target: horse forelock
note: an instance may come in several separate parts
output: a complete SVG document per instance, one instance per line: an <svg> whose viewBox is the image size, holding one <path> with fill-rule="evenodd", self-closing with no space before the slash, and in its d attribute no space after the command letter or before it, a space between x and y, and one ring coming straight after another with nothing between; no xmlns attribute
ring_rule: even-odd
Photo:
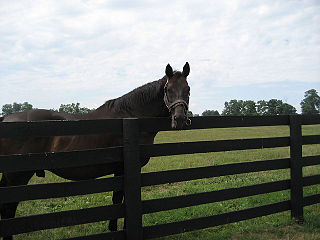
<svg viewBox="0 0 320 240"><path fill-rule="evenodd" d="M183 76L182 75L182 72L177 70L174 70L173 75L178 78L179 77Z"/></svg>

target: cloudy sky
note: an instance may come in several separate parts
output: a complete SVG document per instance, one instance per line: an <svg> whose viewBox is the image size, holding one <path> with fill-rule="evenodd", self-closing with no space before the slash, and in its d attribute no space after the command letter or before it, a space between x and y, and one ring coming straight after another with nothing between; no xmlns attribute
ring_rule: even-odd
<svg viewBox="0 0 320 240"><path fill-rule="evenodd" d="M272 1L248 1L244 0L212 1L155 1L140 0L122 1L53 1L1 0L0 6L0 106L7 103L27 101L37 108L57 108L63 103L80 102L83 107L98 107L109 99L118 97L138 86L163 77L166 64L170 63L174 69L181 70L187 60L192 68L189 78L191 89L190 111L201 114L205 109L223 110L224 102L233 99L256 100L276 98L293 105L300 112L300 102L304 96L304 92L312 88L320 92L320 1L290 1L286 0Z"/></svg>

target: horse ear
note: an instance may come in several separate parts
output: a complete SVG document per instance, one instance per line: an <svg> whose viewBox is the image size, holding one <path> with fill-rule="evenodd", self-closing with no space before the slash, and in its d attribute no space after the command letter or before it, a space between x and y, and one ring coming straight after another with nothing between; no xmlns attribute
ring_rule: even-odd
<svg viewBox="0 0 320 240"><path fill-rule="evenodd" d="M171 66L170 65L169 63L166 67L166 68L165 72L167 77L170 78L173 76L173 70Z"/></svg>
<svg viewBox="0 0 320 240"><path fill-rule="evenodd" d="M190 72L190 67L188 62L187 61L183 68L183 74L186 78L189 74Z"/></svg>

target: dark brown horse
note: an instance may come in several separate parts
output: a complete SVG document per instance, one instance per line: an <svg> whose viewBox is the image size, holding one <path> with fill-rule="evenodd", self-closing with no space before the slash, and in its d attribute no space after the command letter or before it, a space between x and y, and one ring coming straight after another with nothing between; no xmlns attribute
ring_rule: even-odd
<svg viewBox="0 0 320 240"><path fill-rule="evenodd" d="M173 129L180 129L186 124L190 124L187 114L190 90L186 79L190 71L189 63L185 63L182 72L178 71L173 71L170 65L168 64L165 71L166 75L161 79L144 85L130 92L119 98L108 101L96 110L87 114L68 114L45 110L31 110L24 112L12 114L0 119L4 122L20 122L50 120L67 120L90 119L124 118L133 117L137 118L146 117L171 117L171 125ZM65 136L45 137L32 137L23 139L0 139L0 155L48 152L56 152L110 147L122 145L122 136L111 134L101 134L99 135ZM83 180L95 178L110 174L120 175L124 172L121 166L112 164L104 164L106 165L49 170L62 178L73 180ZM26 185L30 179L35 173L35 171L28 172L3 172L0 187L4 187L20 185ZM6 204L0 205L1 219L14 218L18 202ZM145 144L152 144L157 132L145 133L140 136L140 143ZM123 191L115 191L112 199L114 204L123 202ZM117 219L110 221L109 228L112 231L117 230ZM142 167L150 160L141 158ZM36 171L38 176L44 176L44 171ZM12 239L12 235L4 238L7 240Z"/></svg>

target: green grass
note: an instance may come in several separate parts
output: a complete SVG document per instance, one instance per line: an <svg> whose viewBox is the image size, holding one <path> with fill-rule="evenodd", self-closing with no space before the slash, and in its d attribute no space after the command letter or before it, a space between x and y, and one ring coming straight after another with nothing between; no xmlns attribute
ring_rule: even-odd
<svg viewBox="0 0 320 240"><path fill-rule="evenodd" d="M290 211L240 222L192 232L165 237L160 239L263 239L320 239L320 203L304 208L305 223L301 226L294 223L290 218ZM212 178L146 187L142 188L142 199L148 199L161 198L186 194L238 187L285 179L289 179L289 170L270 171ZM289 157L289 147L281 148L237 151L229 152L195 154L152 158L148 164L143 168L141 172L149 172L205 166L210 166L249 161L273 159ZM145 226L188 219L239 210L289 199L289 191L278 192L215 203L144 215L142 220ZM197 130L173 132L160 132L156 138L156 143L233 139L289 136L289 127L283 126L279 127L262 127ZM111 204L111 193L103 193L81 196L21 202L18 208L17 216L22 216L98 206ZM107 232L107 222L96 223L41 231L18 235L15 239L56 239ZM34 176L31 180L31 184L65 181L47 171L45 179ZM320 145L303 146L303 156L320 154ZM303 135L320 134L320 125L303 126ZM320 174L320 165L303 168L304 176ZM320 193L320 184L304 188L304 196ZM121 219L120 226L124 225Z"/></svg>

